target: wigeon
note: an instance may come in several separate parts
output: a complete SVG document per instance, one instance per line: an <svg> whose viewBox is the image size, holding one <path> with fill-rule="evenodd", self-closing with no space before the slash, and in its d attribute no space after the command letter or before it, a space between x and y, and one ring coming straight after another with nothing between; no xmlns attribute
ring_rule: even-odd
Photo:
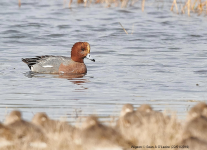
<svg viewBox="0 0 207 150"><path fill-rule="evenodd" d="M61 74L65 73L72 74L83 74L87 73L87 69L85 64L84 63L84 58L87 58L94 62L95 62L95 59L92 58L90 54L90 47L89 43L85 42L78 42L74 44L71 50L71 59L70 57L60 56L45 55L43 56L37 56L34 58L23 58L22 61L27 64L31 71L39 73L49 73L56 74L60 73Z"/></svg>

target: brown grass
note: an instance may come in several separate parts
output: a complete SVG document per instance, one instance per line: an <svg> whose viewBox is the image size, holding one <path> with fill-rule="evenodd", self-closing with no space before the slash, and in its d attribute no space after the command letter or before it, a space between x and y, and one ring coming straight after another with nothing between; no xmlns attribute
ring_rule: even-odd
<svg viewBox="0 0 207 150"><path fill-rule="evenodd" d="M170 147L165 149L177 150L176 146L183 146L178 143L189 143L189 141L193 141L192 147L201 143L203 147L207 149L207 141L197 134L202 134L207 130L203 131L197 130L197 123L201 126L207 124L207 106L204 102L202 105L196 105L198 106L191 110L190 116L194 116L192 119L182 122L178 120L175 113L173 113L169 116L157 111L145 112L147 113L133 111L131 116L136 118L127 121L122 118L119 118L119 122L117 122L118 117L111 117L111 121L103 128L107 129L107 136L111 138L111 137L115 136L113 132L119 132L122 137L131 144L127 149L136 149L132 147L132 146L136 147L141 146L139 149L145 150L154 149L159 150L163 150L163 146ZM46 130L45 134L48 139L46 148L37 148L33 147L31 143L25 142L20 138L9 138L3 134L9 134L9 128L4 129L0 125L0 146L1 146L3 137L4 138L14 143L11 146L0 147L1 150L38 150L42 149L47 150L86 150L87 143L77 144L82 138L76 135L81 135L81 132L89 133L82 130L80 126L74 127L73 130L68 130L67 124L61 122L57 122L54 131L54 125L55 121L52 121L53 130ZM101 137L99 145L105 145L104 142L100 143L104 139L107 145L107 141L106 137L102 137L103 132L101 130L102 125L101 124L95 128L96 130L101 132L95 134ZM189 139L184 139L182 134L187 132ZM96 144L90 145L90 148L97 149ZM93 139L84 139L84 141L88 141L93 144ZM95 137L92 135L96 133L92 133L89 137ZM199 115L203 115L201 119L199 119ZM132 116L136 113L136 117ZM94 124L92 120L92 127ZM94 131L91 129L90 133ZM83 136L88 137L87 134ZM195 118L195 112L196 114L196 121ZM197 121L197 120L200 120L204 122ZM44 127L42 129L44 132ZM192 123L189 123L191 120ZM193 126L190 125L192 124L193 122ZM7 127L7 125L4 126ZM12 137L12 135L9 136ZM201 137L201 139L198 138Z"/></svg>
<svg viewBox="0 0 207 150"><path fill-rule="evenodd" d="M207 15L207 0L187 0L184 2L179 0L179 3L178 0L172 0L172 4L170 8L169 9L174 12L178 14L183 14L187 13L189 17L190 15L190 13L196 13L199 15L203 14L201 13L206 13ZM83 3L85 7L89 7L91 3L96 4L101 4L106 5L104 6L108 8L111 7L119 7L124 8L132 6L136 4L136 3L140 3L137 5L141 5L141 10L144 11L145 9L145 2L151 2L148 0L149 1L143 0L77 0L78 5L79 4ZM69 0L69 3L67 4L66 5L67 1L65 0L63 0L63 7L66 7L71 8L71 6L73 2L73 0ZM21 0L18 0L18 6L21 7ZM159 1L155 1L155 3L159 3ZM142 1L141 2L141 3L138 2ZM164 3L163 1L162 3Z"/></svg>
<svg viewBox="0 0 207 150"><path fill-rule="evenodd" d="M18 6L21 7L21 0L18 0Z"/></svg>
<svg viewBox="0 0 207 150"><path fill-rule="evenodd" d="M128 34L128 33L125 29L120 22L119 23L124 31L125 31L126 34Z"/></svg>
<svg viewBox="0 0 207 150"><path fill-rule="evenodd" d="M207 0L187 0L186 2L182 3L180 3L178 4L176 0L174 0L171 7L171 11L174 11L174 6L176 9L176 13L179 14L185 14L187 11L188 16L190 16L190 13L198 13L196 14L201 15L203 13L207 13ZM178 6L179 5L180 5L180 9L179 11Z"/></svg>

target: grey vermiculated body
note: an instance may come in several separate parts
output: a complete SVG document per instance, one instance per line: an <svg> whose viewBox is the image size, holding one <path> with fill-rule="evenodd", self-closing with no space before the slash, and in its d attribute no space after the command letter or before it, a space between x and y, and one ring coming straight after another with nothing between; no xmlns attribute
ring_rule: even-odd
<svg viewBox="0 0 207 150"><path fill-rule="evenodd" d="M59 73L59 68L60 64L68 65L70 63L71 59L70 57L60 56L55 56L49 55L51 56L45 55L47 56L38 56L35 58L29 58L23 59L24 62L28 64L28 65L31 70L31 71L35 72L44 73Z"/></svg>

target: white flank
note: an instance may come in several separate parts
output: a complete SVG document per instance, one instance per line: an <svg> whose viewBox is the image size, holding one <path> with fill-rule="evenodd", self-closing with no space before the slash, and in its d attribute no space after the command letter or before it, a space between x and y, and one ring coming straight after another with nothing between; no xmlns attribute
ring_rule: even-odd
<svg viewBox="0 0 207 150"><path fill-rule="evenodd" d="M31 71L34 71L33 66L31 66Z"/></svg>
<svg viewBox="0 0 207 150"><path fill-rule="evenodd" d="M49 65L46 65L42 67L46 68L50 68L54 66Z"/></svg>

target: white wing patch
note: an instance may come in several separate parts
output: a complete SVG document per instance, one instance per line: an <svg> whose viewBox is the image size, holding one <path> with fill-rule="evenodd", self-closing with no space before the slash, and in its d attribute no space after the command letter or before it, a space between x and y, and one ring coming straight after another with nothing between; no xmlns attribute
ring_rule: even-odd
<svg viewBox="0 0 207 150"><path fill-rule="evenodd" d="M54 66L51 65L46 65L42 67L46 68L50 68Z"/></svg>

